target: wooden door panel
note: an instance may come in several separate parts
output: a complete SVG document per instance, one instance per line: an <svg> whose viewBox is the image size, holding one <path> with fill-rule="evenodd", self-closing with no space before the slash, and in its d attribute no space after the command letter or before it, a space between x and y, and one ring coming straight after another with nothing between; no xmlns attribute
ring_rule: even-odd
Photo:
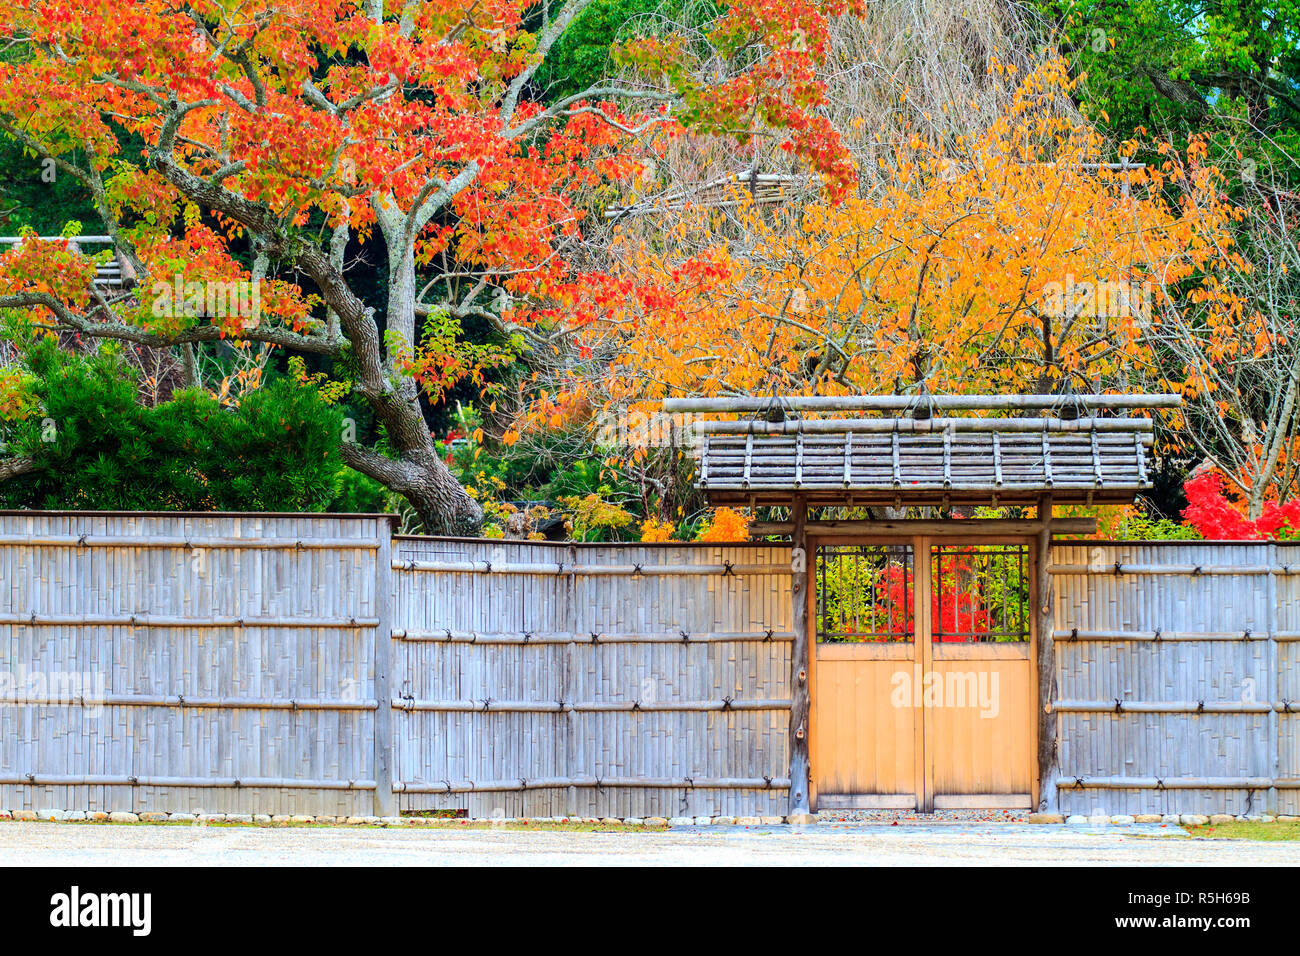
<svg viewBox="0 0 1300 956"><path fill-rule="evenodd" d="M873 658L836 653L851 649L832 646L818 649L812 764L817 793L824 806L858 805L821 798L836 796L915 794L917 724L915 706L895 706L895 674L913 669L912 654ZM904 647L881 647L881 651L911 651Z"/></svg>
<svg viewBox="0 0 1300 956"><path fill-rule="evenodd" d="M1031 699L1033 676L1029 659L969 660L935 660L932 673L938 691L924 710L931 756L931 770L936 806L955 803L941 798L956 795L981 795L1024 796L1023 805L1027 807L1034 776L1034 707ZM1021 805L996 800L993 805Z"/></svg>
<svg viewBox="0 0 1300 956"><path fill-rule="evenodd" d="M887 544L839 546L818 552L818 600L829 587L839 588L816 616L820 631L814 652L811 756L814 790L821 808L889 806L927 810L954 807L1029 807L1036 777L1035 639L1029 628L1028 568L1025 543L931 546L931 540L920 536ZM878 584L889 565L906 568L905 575L894 574L888 592ZM857 548L868 570L852 562ZM911 555L926 556L912 568ZM865 588L870 600L859 599Z"/></svg>

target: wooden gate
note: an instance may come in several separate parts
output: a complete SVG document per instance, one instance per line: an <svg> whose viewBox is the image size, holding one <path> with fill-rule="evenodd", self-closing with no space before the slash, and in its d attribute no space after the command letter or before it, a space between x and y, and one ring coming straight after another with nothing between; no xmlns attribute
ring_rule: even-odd
<svg viewBox="0 0 1300 956"><path fill-rule="evenodd" d="M1032 547L1030 540L913 537L854 541L814 540L813 587L817 633L813 655L811 747L813 792L818 808L888 808L929 810L966 807L1028 808L1037 801L1035 706L1036 685Z"/></svg>

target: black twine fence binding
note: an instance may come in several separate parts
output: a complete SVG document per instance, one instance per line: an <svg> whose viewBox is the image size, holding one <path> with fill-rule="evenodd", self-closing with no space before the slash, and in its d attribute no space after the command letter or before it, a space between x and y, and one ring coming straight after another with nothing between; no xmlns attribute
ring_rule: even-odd
<svg viewBox="0 0 1300 956"><path fill-rule="evenodd" d="M770 643L773 639L774 632L772 628L767 628L763 639L764 643Z"/></svg>
<svg viewBox="0 0 1300 956"><path fill-rule="evenodd" d="M1115 698L1114 701L1115 702L1114 713L1119 714L1123 713L1123 703L1119 698Z"/></svg>
<svg viewBox="0 0 1300 956"><path fill-rule="evenodd" d="M724 569L721 576L735 576L734 565L731 561L724 560Z"/></svg>

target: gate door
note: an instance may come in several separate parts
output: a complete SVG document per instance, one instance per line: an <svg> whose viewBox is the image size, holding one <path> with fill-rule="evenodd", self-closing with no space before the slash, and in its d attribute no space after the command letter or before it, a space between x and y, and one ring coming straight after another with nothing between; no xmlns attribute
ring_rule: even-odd
<svg viewBox="0 0 1300 956"><path fill-rule="evenodd" d="M1035 785L1035 689L1031 546L1022 540L973 543L958 539L911 538L848 544L823 541L816 547L815 581L817 636L814 654L811 741L814 791L819 808L890 808L927 810L965 807L1018 808L1031 807Z"/></svg>

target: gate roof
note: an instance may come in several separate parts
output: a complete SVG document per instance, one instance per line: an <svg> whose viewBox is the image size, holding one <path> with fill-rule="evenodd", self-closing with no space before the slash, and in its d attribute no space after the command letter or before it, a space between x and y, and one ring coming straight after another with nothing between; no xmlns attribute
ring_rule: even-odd
<svg viewBox="0 0 1300 956"><path fill-rule="evenodd" d="M697 483L713 504L784 505L799 494L811 504L891 505L1030 504L1051 493L1054 504L1128 503L1151 485L1147 457L1154 437L1151 418L1128 415L1132 410L1178 407L1177 395L1081 395L915 396L785 396L725 399L667 399L665 412L731 416L727 419L697 420L694 424ZM860 417L862 413L883 413L876 417Z"/></svg>

